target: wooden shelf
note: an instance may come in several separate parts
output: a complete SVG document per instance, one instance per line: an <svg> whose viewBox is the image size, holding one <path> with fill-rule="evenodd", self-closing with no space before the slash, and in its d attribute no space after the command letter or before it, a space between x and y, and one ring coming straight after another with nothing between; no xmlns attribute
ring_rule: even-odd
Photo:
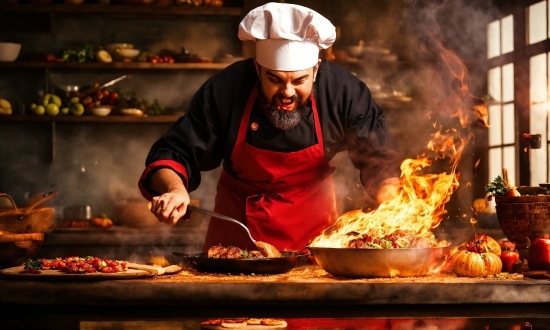
<svg viewBox="0 0 550 330"><path fill-rule="evenodd" d="M180 117L175 115L151 116L141 116L143 117L131 116L113 115L102 117L104 116L91 116L87 115L79 116L74 116L70 115L64 116L47 116L25 115L5 115L0 117L0 123L9 122L37 122L84 123L167 123L172 124Z"/></svg>
<svg viewBox="0 0 550 330"><path fill-rule="evenodd" d="M145 16L149 17L154 16L230 16L241 17L242 13L242 8L238 7L216 7L202 6L196 7L183 5L159 6L153 4L147 5L135 5L95 4L83 4L79 5L71 4L2 4L0 7L0 13L36 13L59 14L82 15L92 15L99 14L104 15Z"/></svg>
<svg viewBox="0 0 550 330"><path fill-rule="evenodd" d="M0 62L0 69L23 69L27 68L32 69L103 69L144 70L221 70L228 66L231 63L160 63L138 62L118 62L106 63L92 62L80 63L58 62L36 61L16 61L14 62Z"/></svg>

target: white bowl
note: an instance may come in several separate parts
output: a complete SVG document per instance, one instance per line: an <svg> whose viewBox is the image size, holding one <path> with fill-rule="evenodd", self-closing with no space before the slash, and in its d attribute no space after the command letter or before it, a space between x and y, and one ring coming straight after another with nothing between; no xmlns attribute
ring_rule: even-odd
<svg viewBox="0 0 550 330"><path fill-rule="evenodd" d="M105 50L107 50L109 52L114 52L118 49L131 49L135 46L133 44L125 43L111 43L105 45Z"/></svg>
<svg viewBox="0 0 550 330"><path fill-rule="evenodd" d="M123 48L118 48L120 49L116 49L116 53L118 56L120 58L128 60L131 60L138 56L140 54L140 50L135 49Z"/></svg>
<svg viewBox="0 0 550 330"><path fill-rule="evenodd" d="M5 42L0 42L0 61L5 62L11 62L15 61L19 54L21 49L21 44Z"/></svg>
<svg viewBox="0 0 550 330"><path fill-rule="evenodd" d="M109 115L111 111L111 107L103 106L99 107L96 107L89 110L89 112L91 115L98 116L107 116Z"/></svg>

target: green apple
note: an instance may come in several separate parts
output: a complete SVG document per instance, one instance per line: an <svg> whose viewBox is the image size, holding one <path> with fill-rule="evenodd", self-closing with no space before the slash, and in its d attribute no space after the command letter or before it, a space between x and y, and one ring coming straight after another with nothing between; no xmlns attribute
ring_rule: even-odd
<svg viewBox="0 0 550 330"><path fill-rule="evenodd" d="M54 116L58 115L59 113L59 107L57 104L53 103L49 103L46 107L45 110L47 115Z"/></svg>
<svg viewBox="0 0 550 330"><path fill-rule="evenodd" d="M69 102L72 104L79 103L80 99L79 97L72 97Z"/></svg>
<svg viewBox="0 0 550 330"><path fill-rule="evenodd" d="M45 113L45 107L42 105L36 105L35 107L31 109L32 113L36 115L44 115Z"/></svg>
<svg viewBox="0 0 550 330"><path fill-rule="evenodd" d="M39 104L40 102L43 106L47 106L50 102L51 94L46 94L40 99Z"/></svg>
<svg viewBox="0 0 550 330"><path fill-rule="evenodd" d="M84 106L80 103L75 103L71 105L70 110L71 114L74 115L80 116L84 114Z"/></svg>
<svg viewBox="0 0 550 330"><path fill-rule="evenodd" d="M51 95L50 103L54 103L55 104L59 107L62 105L62 101L60 97L56 95Z"/></svg>

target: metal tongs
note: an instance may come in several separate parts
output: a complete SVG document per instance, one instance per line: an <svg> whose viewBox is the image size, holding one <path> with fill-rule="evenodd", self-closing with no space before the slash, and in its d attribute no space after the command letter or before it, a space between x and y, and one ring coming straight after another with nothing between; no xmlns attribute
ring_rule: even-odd
<svg viewBox="0 0 550 330"><path fill-rule="evenodd" d="M248 236L258 249L265 257L272 258L281 258L282 256L276 247L266 242L256 240L252 237L248 227L239 221L230 217L214 212L203 209L190 204L187 205L187 209L192 212L197 212L237 224L245 230Z"/></svg>
<svg viewBox="0 0 550 330"><path fill-rule="evenodd" d="M96 88L92 87L85 90L80 93L80 95L86 95L98 90L100 90L103 88L111 86L127 78L130 78L130 76L124 75L120 77L119 77L108 82Z"/></svg>
<svg viewBox="0 0 550 330"><path fill-rule="evenodd" d="M252 237L248 227L239 221L230 217L214 212L203 209L189 204L188 206L187 204L187 209L192 212L195 212L221 219L227 221L232 222L242 227L247 233L249 237L255 245L257 243L256 240Z"/></svg>

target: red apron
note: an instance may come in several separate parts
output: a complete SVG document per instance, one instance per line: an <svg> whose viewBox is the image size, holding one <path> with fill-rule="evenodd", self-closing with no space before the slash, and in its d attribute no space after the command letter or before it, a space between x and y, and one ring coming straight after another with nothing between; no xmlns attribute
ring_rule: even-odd
<svg viewBox="0 0 550 330"><path fill-rule="evenodd" d="M217 193L215 201L215 211L243 222L249 229L254 239L267 242L281 250L300 251L325 228L334 223L337 217L334 188L331 174L335 171L325 158L320 121L313 94L310 98L312 105L316 135L318 143L297 152L278 152L259 149L245 142L249 120L258 91L254 88L248 100L241 122L236 142L231 157L236 178L223 171L217 187ZM205 252L212 245L237 246L249 249L255 248L247 237L242 235L245 231L234 232L235 225L216 218L212 218L208 229L204 247Z"/></svg>

